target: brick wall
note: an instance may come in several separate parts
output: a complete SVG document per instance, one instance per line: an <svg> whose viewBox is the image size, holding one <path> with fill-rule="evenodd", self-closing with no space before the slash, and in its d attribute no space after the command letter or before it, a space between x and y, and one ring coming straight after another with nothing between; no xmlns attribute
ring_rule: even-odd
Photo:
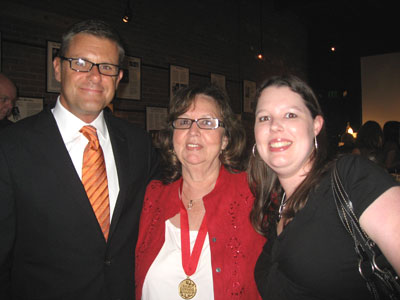
<svg viewBox="0 0 400 300"><path fill-rule="evenodd" d="M260 24L260 0L230 0L162 1L132 0L130 4L133 12L133 20L125 25L121 20L127 1L104 0L100 1L88 0L54 1L3 0L0 12L0 29L2 36L2 71L14 80L19 89L19 95L23 97L42 97L46 106L54 105L58 93L49 93L46 89L46 73L47 41L60 42L60 36L72 23L89 18L103 18L117 29L125 42L127 55L141 58L141 100L130 100L114 99L114 106L121 116L144 126L146 106L167 106L169 99L169 65L173 64L190 68L190 84L210 81L210 72L226 75L226 85L235 113L242 113L242 80L251 80L260 83L268 76L285 72L292 72L304 78L307 78L307 34L305 29L293 15L275 10L272 0L264 0L262 8L262 24ZM260 28L263 32L263 49L266 59L260 62L255 57L260 45ZM251 120L251 115L243 114L242 119ZM250 124L248 130L251 135L251 122L246 122Z"/></svg>

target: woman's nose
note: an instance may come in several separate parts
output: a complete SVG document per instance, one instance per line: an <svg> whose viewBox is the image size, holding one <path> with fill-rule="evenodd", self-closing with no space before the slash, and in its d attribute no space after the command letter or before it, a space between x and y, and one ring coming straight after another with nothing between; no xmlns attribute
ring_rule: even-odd
<svg viewBox="0 0 400 300"><path fill-rule="evenodd" d="M280 121L276 119L272 119L271 122L271 127L270 127L272 131L279 131L283 129L283 127L281 121Z"/></svg>

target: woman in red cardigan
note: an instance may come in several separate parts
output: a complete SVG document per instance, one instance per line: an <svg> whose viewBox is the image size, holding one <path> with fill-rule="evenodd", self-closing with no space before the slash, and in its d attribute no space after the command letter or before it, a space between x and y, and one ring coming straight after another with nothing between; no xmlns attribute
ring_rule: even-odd
<svg viewBox="0 0 400 300"><path fill-rule="evenodd" d="M193 87L179 90L171 102L167 128L160 136L160 146L165 166L165 172L162 181L152 181L147 189L140 222L139 236L136 251L136 299L150 300L155 299L260 299L253 276L255 263L265 241L263 237L255 232L250 222L249 215L254 199L248 187L246 173L240 171L243 164L243 154L245 146L245 133L232 111L226 93L214 86Z"/></svg>

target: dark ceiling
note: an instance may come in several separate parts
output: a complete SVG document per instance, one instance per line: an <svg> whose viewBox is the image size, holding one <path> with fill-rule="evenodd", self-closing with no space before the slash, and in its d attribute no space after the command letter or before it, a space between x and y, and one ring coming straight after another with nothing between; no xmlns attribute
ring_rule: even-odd
<svg viewBox="0 0 400 300"><path fill-rule="evenodd" d="M360 56L365 56L400 51L399 24L400 16L399 11L395 4L399 5L400 1L370 0L359 1L351 0L276 0L277 5L282 9L293 10L310 29L312 43L329 43L336 44L345 51L351 51Z"/></svg>
<svg viewBox="0 0 400 300"><path fill-rule="evenodd" d="M274 5L277 10L292 11L309 30L309 81L316 92L324 111L328 126L328 134L333 141L337 138L338 134L344 131L347 122L357 129L361 124L362 120L361 69L361 62L360 57L383 54L400 51L399 22L400 18L399 11L395 4L399 5L400 1L372 0L356 1L352 0L275 0ZM336 48L335 52L329 51L332 46Z"/></svg>

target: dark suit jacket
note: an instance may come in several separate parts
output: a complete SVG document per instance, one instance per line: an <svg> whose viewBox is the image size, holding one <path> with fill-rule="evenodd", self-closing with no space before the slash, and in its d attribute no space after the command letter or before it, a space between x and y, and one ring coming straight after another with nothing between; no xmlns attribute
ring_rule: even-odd
<svg viewBox="0 0 400 300"><path fill-rule="evenodd" d="M5 118L1 120L0 121L0 130L14 124L14 123L6 118Z"/></svg>
<svg viewBox="0 0 400 300"><path fill-rule="evenodd" d="M120 190L111 222L109 238L106 243L82 184L77 174L61 136L51 111L43 111L37 115L18 122L0 133L0 299L91 299L134 299L134 257L139 218L146 185L154 174L157 163L157 156L151 146L151 141L145 131L125 121L115 118L110 114L104 113L111 141L117 168Z"/></svg>

